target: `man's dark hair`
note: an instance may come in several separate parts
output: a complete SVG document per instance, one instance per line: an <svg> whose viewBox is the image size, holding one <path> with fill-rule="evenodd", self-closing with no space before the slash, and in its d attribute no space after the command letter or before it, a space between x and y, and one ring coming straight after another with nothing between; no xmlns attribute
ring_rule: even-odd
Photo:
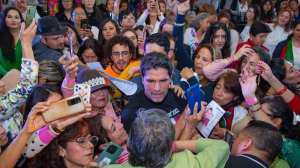
<svg viewBox="0 0 300 168"><path fill-rule="evenodd" d="M270 27L264 23L259 21L257 21L253 23L250 28L250 32L249 33L255 37L257 35L261 33L270 33L271 31Z"/></svg>
<svg viewBox="0 0 300 168"><path fill-rule="evenodd" d="M142 78L143 77L144 77L147 71L152 69L163 68L167 70L170 77L171 77L173 68L171 63L169 62L167 58L164 54L156 52L153 52L146 55L142 58L141 67Z"/></svg>
<svg viewBox="0 0 300 168"><path fill-rule="evenodd" d="M149 43L154 43L158 45L163 47L166 53L168 53L170 49L170 42L166 34L162 33L156 33L154 34L153 34L147 37L145 42L145 46Z"/></svg>
<svg viewBox="0 0 300 168"><path fill-rule="evenodd" d="M173 125L166 112L160 109L148 109L150 110L142 111L138 112L137 117L133 123L129 135L128 145L129 157L129 163L134 166L142 166L148 168L162 168L166 166L170 160L172 155L172 144L175 138L175 130Z"/></svg>
<svg viewBox="0 0 300 168"><path fill-rule="evenodd" d="M263 153L266 159L270 162L272 162L280 152L282 147L283 139L282 141L282 136L277 128L270 124L265 122L256 120L251 120L245 129L242 130L242 133L247 135L253 138L253 144L255 148Z"/></svg>
<svg viewBox="0 0 300 168"><path fill-rule="evenodd" d="M131 58L135 58L136 52L134 51L136 51L134 46L131 40L124 36L120 35L115 35L117 36L112 37L107 43L105 47L106 49L106 55L110 57L111 59L112 53L112 48L117 44L125 46L128 46L130 54L131 54Z"/></svg>

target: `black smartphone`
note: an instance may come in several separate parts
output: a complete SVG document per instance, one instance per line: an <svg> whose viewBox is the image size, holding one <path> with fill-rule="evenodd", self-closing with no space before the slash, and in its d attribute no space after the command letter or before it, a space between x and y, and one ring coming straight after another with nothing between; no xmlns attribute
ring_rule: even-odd
<svg viewBox="0 0 300 168"><path fill-rule="evenodd" d="M89 23L88 19L82 19L81 22L81 28L84 29L91 29L91 25Z"/></svg>

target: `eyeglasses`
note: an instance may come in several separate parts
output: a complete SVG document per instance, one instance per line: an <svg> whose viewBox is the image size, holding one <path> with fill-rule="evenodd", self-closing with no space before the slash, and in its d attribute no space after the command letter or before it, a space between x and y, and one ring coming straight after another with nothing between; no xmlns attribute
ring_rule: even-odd
<svg viewBox="0 0 300 168"><path fill-rule="evenodd" d="M92 136L88 137L80 137L71 141L71 142L75 142L79 144L81 146L85 148L89 147L89 143L93 144L93 146L96 146L98 144L99 138L96 136Z"/></svg>
<svg viewBox="0 0 300 168"><path fill-rule="evenodd" d="M129 51L123 51L119 52L112 52L112 56L117 56L115 57L124 56L129 56Z"/></svg>

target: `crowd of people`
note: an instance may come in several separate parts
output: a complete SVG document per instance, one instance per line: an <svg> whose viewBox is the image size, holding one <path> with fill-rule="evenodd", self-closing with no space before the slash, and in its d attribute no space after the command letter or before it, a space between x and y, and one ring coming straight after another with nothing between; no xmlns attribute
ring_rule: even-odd
<svg viewBox="0 0 300 168"><path fill-rule="evenodd" d="M18 0L6 1L0 0L0 168L99 168L103 167L190 168L300 168L300 2L296 0L54 0L31 2L27 0ZM224 112L220 116L216 115L215 107Z"/></svg>

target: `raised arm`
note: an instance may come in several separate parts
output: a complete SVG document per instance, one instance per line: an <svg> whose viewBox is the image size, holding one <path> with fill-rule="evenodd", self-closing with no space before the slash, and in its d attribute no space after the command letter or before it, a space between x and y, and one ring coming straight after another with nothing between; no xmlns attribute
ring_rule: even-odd
<svg viewBox="0 0 300 168"><path fill-rule="evenodd" d="M36 30L37 26L34 20L31 24L24 32L21 39L23 54L21 69L20 80L15 89L10 91L6 94L4 96L0 96L0 120L5 120L9 118L12 114L10 114L12 108L16 105L21 101L26 99L31 90L32 87L36 84L38 73L38 64L34 59L34 57L32 49L32 40L35 35Z"/></svg>
<svg viewBox="0 0 300 168"><path fill-rule="evenodd" d="M176 59L178 63L177 68L180 70L185 67L189 67L189 68L193 67L193 62L190 56L189 57L189 52L185 49L184 44L184 19L186 12L190 9L190 5L189 0L186 1L178 4L177 7L178 12L177 13L176 20L174 26L173 35L176 40L175 42L176 54L175 52Z"/></svg>

